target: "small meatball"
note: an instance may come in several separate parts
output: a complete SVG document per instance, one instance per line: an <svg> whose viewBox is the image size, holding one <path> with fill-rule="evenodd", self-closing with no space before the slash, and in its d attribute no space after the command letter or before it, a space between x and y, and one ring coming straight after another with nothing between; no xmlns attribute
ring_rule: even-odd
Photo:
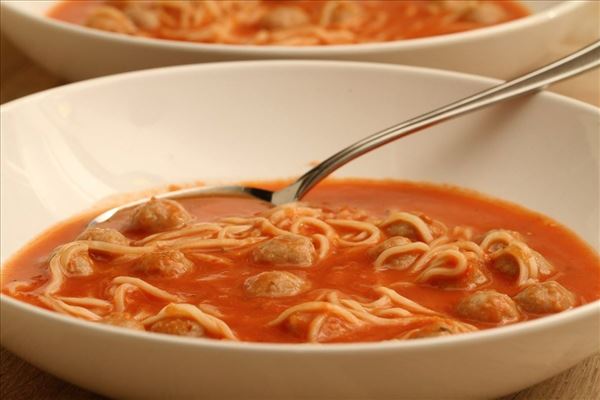
<svg viewBox="0 0 600 400"><path fill-rule="evenodd" d="M405 245L411 243L411 242L408 238L400 236L395 236L388 239L376 246L368 250L369 255L373 258L377 258L381 253L390 248Z"/></svg>
<svg viewBox="0 0 600 400"><path fill-rule="evenodd" d="M315 255L315 249L313 244L310 239L303 236L293 235L280 235L259 244L253 250L252 255L255 262L263 264L267 264L280 266L301 267L308 267L312 265Z"/></svg>
<svg viewBox="0 0 600 400"><path fill-rule="evenodd" d="M356 28L363 20L364 15L361 11L360 6L356 4L347 2L326 2L321 15L320 25L325 26L333 25L334 26L344 28Z"/></svg>
<svg viewBox="0 0 600 400"><path fill-rule="evenodd" d="M517 276L520 272L520 265L523 264L529 269L535 267L540 275L549 275L554 269L552 265L539 253L528 246L522 241L514 240L507 245L501 242L494 243L487 249L497 249L491 253L489 258L491 267L504 274L510 276Z"/></svg>
<svg viewBox="0 0 600 400"><path fill-rule="evenodd" d="M467 256L469 261L467 269L463 274L457 277L440 277L432 279L429 283L433 286L446 289L472 290L488 282L488 278L483 271L485 270L483 263L477 256Z"/></svg>
<svg viewBox="0 0 600 400"><path fill-rule="evenodd" d="M427 338L448 336L462 332L455 326L443 321L437 321L416 329L412 330L405 334L400 337L402 339L412 339Z"/></svg>
<svg viewBox="0 0 600 400"><path fill-rule="evenodd" d="M132 216L131 223L131 228L135 230L153 233L161 232L180 228L189 222L192 218L188 212L177 202L172 200L151 198L152 199L136 208Z"/></svg>
<svg viewBox="0 0 600 400"><path fill-rule="evenodd" d="M94 270L93 266L93 262L90 257L88 251L81 249L83 250L78 250L73 254L70 257L68 261L65 266L65 274L68 276L88 276L93 274Z"/></svg>
<svg viewBox="0 0 600 400"><path fill-rule="evenodd" d="M124 10L124 12L129 19L132 21L139 27L143 29L152 31L158 29L160 26L160 22L158 14L149 9L146 3L130 3Z"/></svg>
<svg viewBox="0 0 600 400"><path fill-rule="evenodd" d="M495 269L504 274L511 276L518 276L520 269L519 264L519 260L524 261L530 256L519 246L514 243L512 243L507 246L493 253L490 257L491 266Z"/></svg>
<svg viewBox="0 0 600 400"><path fill-rule="evenodd" d="M203 327L195 321L183 318L165 318L154 323L150 326L149 330L153 332L190 337L203 337L205 336Z"/></svg>
<svg viewBox="0 0 600 400"><path fill-rule="evenodd" d="M315 316L305 313L295 313L290 316L284 323L285 328L296 336L302 338L306 338L308 334L309 326L314 317Z"/></svg>
<svg viewBox="0 0 600 400"><path fill-rule="evenodd" d="M98 241L121 245L129 245L129 240L125 236L118 231L110 228L93 227L87 229L81 234L79 236L76 240L83 240Z"/></svg>
<svg viewBox="0 0 600 400"><path fill-rule="evenodd" d="M320 329L316 332L314 332L314 337L308 336L315 319L315 315L307 313L296 313L289 317L284 326L297 337L313 342L329 342L347 334L352 330L352 326L347 322L336 317L328 315L321 325Z"/></svg>
<svg viewBox="0 0 600 400"><path fill-rule="evenodd" d="M108 6L103 6L97 8L89 17L85 23L85 25L91 28L112 32L126 34L134 34L138 31L135 25L126 15L116 8Z"/></svg>
<svg viewBox="0 0 600 400"><path fill-rule="evenodd" d="M539 314L556 313L566 310L575 306L576 302L575 296L571 292L555 281L547 281L542 283L538 283L528 287L515 296L514 298L518 305L528 312Z"/></svg>
<svg viewBox="0 0 600 400"><path fill-rule="evenodd" d="M407 253L402 253L392 256L386 258L384 265L378 266L378 269L385 269L389 268L403 270L414 264L420 255L418 252L405 252ZM382 252L394 247L398 247L412 243L408 238L400 236L395 236L386 240L382 243L368 251L368 253L373 259L377 259Z"/></svg>
<svg viewBox="0 0 600 400"><path fill-rule="evenodd" d="M247 278L244 284L244 291L251 296L260 297L283 297L294 296L303 292L309 287L308 283L303 279L292 273L283 271L271 271L260 273L257 275Z"/></svg>
<svg viewBox="0 0 600 400"><path fill-rule="evenodd" d="M330 342L350 333L353 329L351 325L346 321L336 317L328 317L323 324L316 337L316 342Z"/></svg>
<svg viewBox="0 0 600 400"><path fill-rule="evenodd" d="M280 6L265 14L260 23L262 27L269 29L286 29L300 27L306 25L310 22L308 15L300 7L290 7Z"/></svg>
<svg viewBox="0 0 600 400"><path fill-rule="evenodd" d="M108 324L121 327L139 330L145 330L143 325L138 321L134 319L129 313L119 312L114 312L103 318L102 322Z"/></svg>
<svg viewBox="0 0 600 400"><path fill-rule="evenodd" d="M423 240L422 239L417 230L413 225L407 222L403 221L399 221L389 225L385 228L385 232L390 235L404 237L409 239L413 241Z"/></svg>
<svg viewBox="0 0 600 400"><path fill-rule="evenodd" d="M502 229L495 229L489 231L484 234L481 240L481 244L483 249L488 253L494 253L505 248L509 243L514 241L521 242L525 242L525 238L519 232Z"/></svg>
<svg viewBox="0 0 600 400"><path fill-rule="evenodd" d="M492 259L491 262L492 267L502 273L510 276L514 276L518 275L519 271L519 267L518 260L511 254L502 254Z"/></svg>
<svg viewBox="0 0 600 400"><path fill-rule="evenodd" d="M507 16L503 9L499 5L491 3L486 3L482 2L468 13L467 18L470 22L471 21L487 25L496 24L501 22L505 20Z"/></svg>
<svg viewBox="0 0 600 400"><path fill-rule="evenodd" d="M435 5L439 7L444 11L454 14L459 17L472 11L477 8L478 4L477 0L442 0L440 1L431 2Z"/></svg>
<svg viewBox="0 0 600 400"><path fill-rule="evenodd" d="M457 306L457 313L462 317L477 321L498 324L505 324L517 321L520 317L519 312L515 303L509 296L492 290L482 290L474 293L464 298Z"/></svg>
<svg viewBox="0 0 600 400"><path fill-rule="evenodd" d="M187 258L185 256L181 251L168 249L166 250L160 250L156 252L146 254L142 256L136 266L137 270L147 274L152 274L159 275L170 278L176 278L192 270L195 264Z"/></svg>
<svg viewBox="0 0 600 400"><path fill-rule="evenodd" d="M383 229L386 234L390 236L401 236L409 239L412 241L423 241L428 242L431 240L444 234L447 230L444 224L421 214L401 213L397 213L405 215L397 220L385 225ZM428 230L428 233L423 232L419 229L417 224L421 225L423 230ZM425 234L432 236L430 237L424 237ZM404 220L405 217L409 220Z"/></svg>

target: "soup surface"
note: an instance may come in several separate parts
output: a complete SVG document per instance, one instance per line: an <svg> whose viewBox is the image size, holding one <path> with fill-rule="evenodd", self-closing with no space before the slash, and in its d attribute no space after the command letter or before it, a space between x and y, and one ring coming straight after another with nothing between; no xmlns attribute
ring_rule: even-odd
<svg viewBox="0 0 600 400"><path fill-rule="evenodd" d="M600 298L599 263L598 255L572 233L550 219L514 205L451 187L392 181L346 180L325 182L312 191L304 202L272 207L257 200L229 197L186 198L175 201L154 199L138 207L122 211L105 223L86 229L90 216L79 216L44 233L9 261L3 268L2 292L25 302L82 319L147 331L195 337L262 342L344 342L415 339L464 333L522 321L560 312Z"/></svg>
<svg viewBox="0 0 600 400"><path fill-rule="evenodd" d="M104 0L69 0L62 2L50 11L49 17L102 30L136 36L209 43L267 45L322 45L379 42L433 36L470 30L501 23L527 16L529 12L515 0L370 0L318 1L314 0L176 1Z"/></svg>

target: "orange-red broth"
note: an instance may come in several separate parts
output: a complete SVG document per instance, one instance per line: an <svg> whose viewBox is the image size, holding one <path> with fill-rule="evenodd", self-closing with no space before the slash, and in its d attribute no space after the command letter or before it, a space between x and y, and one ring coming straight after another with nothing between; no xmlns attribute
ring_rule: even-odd
<svg viewBox="0 0 600 400"><path fill-rule="evenodd" d="M306 202L318 207L352 206L381 217L390 209L422 212L448 226L467 225L473 227L477 236L491 229L500 228L517 231L525 235L527 243L555 266L555 274L549 278L557 281L576 295L579 305L600 299L600 262L597 254L580 239L566 228L544 216L512 204L460 189L429 184L383 181L362 181L354 180L324 183L307 196ZM170 279L148 276L139 276L151 284L176 294L184 294L190 303L207 303L218 307L224 316L223 320L233 329L241 340L260 342L301 342L306 340L280 326L266 325L287 308L313 298L314 290L335 288L346 294L375 299L374 286L389 286L395 283L415 279L403 271L390 270L376 272L364 247L344 254L334 254L311 268L285 268L312 282L312 291L288 298L248 297L243 290L243 282L248 277L272 268L254 264L247 258L231 267L198 261L194 271L180 278ZM82 215L59 225L42 235L6 263L2 272L4 294L8 283L17 280L36 280L36 288L41 288L49 279L47 259L54 248L77 237L90 219L90 215ZM179 200L198 221L211 221L228 215L248 216L266 209L268 205L258 201L236 198L192 198ZM135 275L129 265L112 266L107 262L100 262L97 275L67 281L60 293L65 296L92 296L108 299L107 289L113 276ZM393 286L401 294L427 307L461 320L455 313L456 303L471 292L464 290L445 290L425 285ZM376 341L392 338L414 327L372 326L335 339L339 341ZM492 280L482 288L494 289L512 296L520 292L514 281L492 271ZM133 314L137 303L156 313L164 306L164 302L138 291L132 294ZM46 308L34 296L41 291L35 290L27 294L16 295L20 300ZM111 223L113 228L123 224L127 217L123 215ZM482 329L494 327L488 324L468 322ZM534 319L540 316L524 313L526 319Z"/></svg>

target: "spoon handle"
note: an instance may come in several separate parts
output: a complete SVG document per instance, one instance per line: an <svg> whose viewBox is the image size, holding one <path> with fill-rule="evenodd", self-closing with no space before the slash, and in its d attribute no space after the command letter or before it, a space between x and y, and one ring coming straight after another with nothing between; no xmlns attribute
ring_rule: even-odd
<svg viewBox="0 0 600 400"><path fill-rule="evenodd" d="M446 120L525 94L543 89L550 84L563 80L587 71L600 65L600 40L559 60L514 79L462 99L455 102L388 128L367 137L338 152L307 172L291 185L273 194L272 203L277 204L283 204L301 199L310 189L327 176L345 164L362 155L388 143Z"/></svg>

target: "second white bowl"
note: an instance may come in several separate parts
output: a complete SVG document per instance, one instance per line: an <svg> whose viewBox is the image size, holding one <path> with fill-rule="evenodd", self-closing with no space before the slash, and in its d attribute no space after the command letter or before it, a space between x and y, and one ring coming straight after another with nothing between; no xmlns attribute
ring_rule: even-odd
<svg viewBox="0 0 600 400"><path fill-rule="evenodd" d="M115 73L163 66L222 61L266 59L321 59L367 61L432 67L503 78L513 77L546 60L560 42L571 32L575 30L595 12L593 1L523 0L524 4L534 12L531 16L495 26L455 34L392 42L336 46L285 47L281 46L246 46L191 43L133 37L99 31L51 19L44 14L57 2L53 1L7 0L1 3L1 23L3 31L30 57L54 73L70 80L77 80Z"/></svg>

